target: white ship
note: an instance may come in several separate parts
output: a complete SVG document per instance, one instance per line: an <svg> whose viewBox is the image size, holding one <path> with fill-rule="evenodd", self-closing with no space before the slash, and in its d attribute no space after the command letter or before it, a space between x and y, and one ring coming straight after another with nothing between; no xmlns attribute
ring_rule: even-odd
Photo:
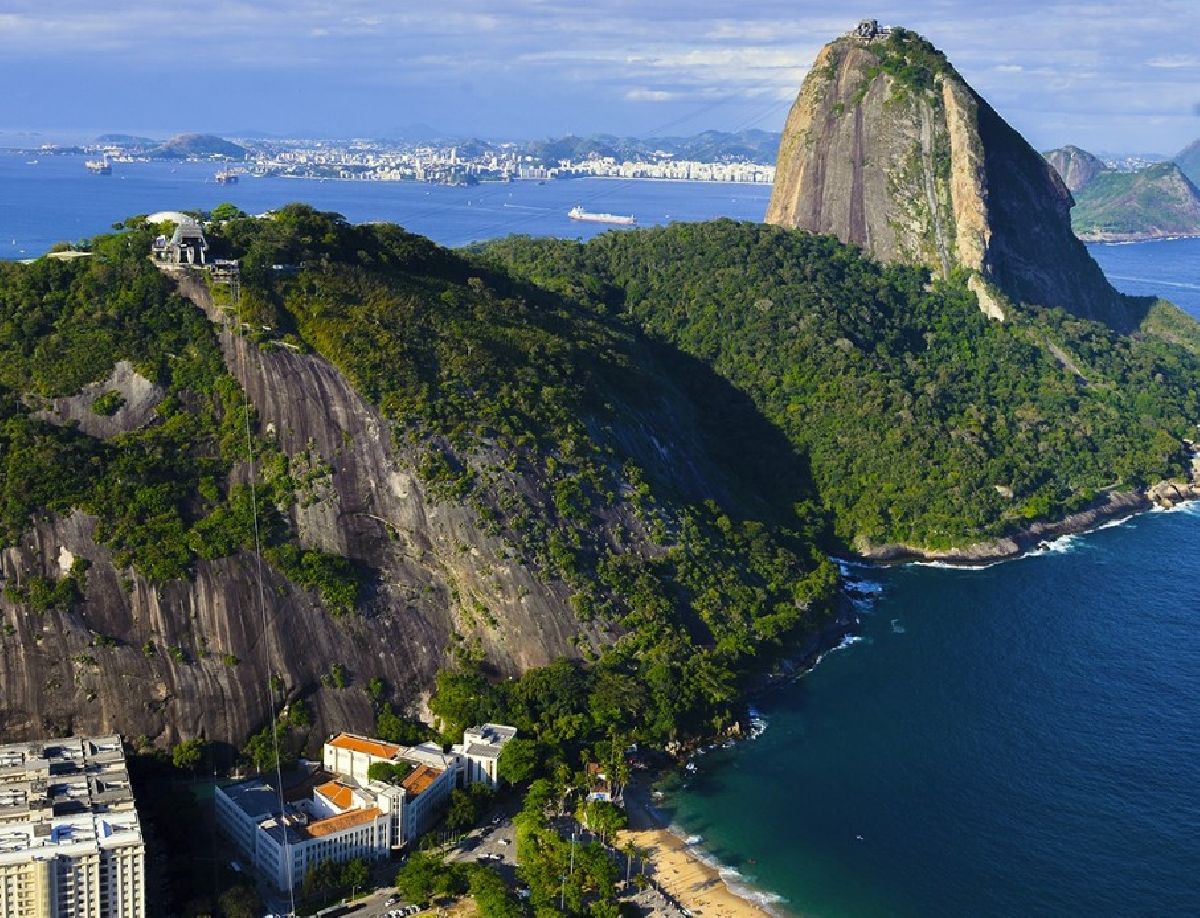
<svg viewBox="0 0 1200 918"><path fill-rule="evenodd" d="M576 206L569 210L567 214L569 218L579 221L604 223L622 225L632 225L636 223L635 217L631 215L621 215L605 213L594 213L586 211L580 206Z"/></svg>
<svg viewBox="0 0 1200 918"><path fill-rule="evenodd" d="M106 158L101 160L86 161L85 166L90 173L95 174L107 175L112 173L111 165Z"/></svg>

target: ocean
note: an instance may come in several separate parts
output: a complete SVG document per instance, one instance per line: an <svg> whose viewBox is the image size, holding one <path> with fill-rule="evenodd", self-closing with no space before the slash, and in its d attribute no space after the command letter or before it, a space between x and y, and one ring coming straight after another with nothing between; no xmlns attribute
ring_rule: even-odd
<svg viewBox="0 0 1200 918"><path fill-rule="evenodd" d="M544 182L488 183L466 187L400 182L393 183L244 177L235 185L219 185L213 179L217 166L201 163L114 163L111 176L89 175L83 157L0 154L0 258L25 258L42 254L55 243L76 241L110 229L112 224L133 215L173 209L209 209L225 200L255 214L298 200L342 214L353 222L385 219L452 247L514 233L589 238L613 227L569 220L566 212L577 203L587 210L634 215L641 226L678 220L704 220L722 216L750 220L762 219L771 190L764 185L585 178Z"/></svg>
<svg viewBox="0 0 1200 918"><path fill-rule="evenodd" d="M799 682L774 690L757 702L768 726L760 738L699 756L695 775L670 787L665 806L682 834L698 834L735 883L790 914L820 916L1200 915L1200 669L1200 512L1194 505L1061 540L1036 556L973 570L918 566L848 569L863 585L864 631ZM30 257L58 241L84 238L131 214L232 202L253 213L299 199L357 220L390 219L452 247L513 232L586 238L609 228L568 221L570 206L634 214L641 225L718 217L761 220L770 191L764 186L589 179L465 187L245 178L236 187L213 184L213 167L196 164L116 164L111 177L89 176L79 158L0 155L0 258ZM1200 239L1090 247L1120 290L1165 296L1200 318Z"/></svg>

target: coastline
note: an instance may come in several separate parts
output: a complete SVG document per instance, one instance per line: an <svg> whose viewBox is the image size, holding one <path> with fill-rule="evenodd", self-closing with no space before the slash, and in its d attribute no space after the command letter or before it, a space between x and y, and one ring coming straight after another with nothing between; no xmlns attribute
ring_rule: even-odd
<svg viewBox="0 0 1200 918"><path fill-rule="evenodd" d="M1200 233L1086 233L1084 234L1077 234L1077 238L1086 244L1125 244L1158 241L1164 241L1200 238Z"/></svg>
<svg viewBox="0 0 1200 918"><path fill-rule="evenodd" d="M1081 534L1158 509L1169 509L1180 504L1200 499L1200 480L1194 479L1189 483L1164 481L1140 491L1111 492L1092 506L1057 520L1037 521L1010 535L943 550L930 550L898 543L855 545L855 560L871 563L937 562L954 565L989 564L1023 557L1046 543L1065 536Z"/></svg>
<svg viewBox="0 0 1200 918"><path fill-rule="evenodd" d="M629 828L618 833L615 844L621 848L630 843L646 852L647 877L691 914L703 918L779 918L780 914L755 898L773 898L747 889L732 887L725 871L708 862L695 848L670 829L669 823L649 802L646 785L638 780L627 786L625 794Z"/></svg>

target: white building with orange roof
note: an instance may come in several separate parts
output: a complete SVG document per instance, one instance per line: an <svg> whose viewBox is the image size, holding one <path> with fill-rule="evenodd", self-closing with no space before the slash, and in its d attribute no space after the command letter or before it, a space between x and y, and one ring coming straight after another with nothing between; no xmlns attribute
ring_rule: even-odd
<svg viewBox="0 0 1200 918"><path fill-rule="evenodd" d="M347 776L364 783L368 781L368 772L370 765L379 762L394 762L403 748L398 745L350 733L340 733L330 738L325 744L323 751L323 767L329 773Z"/></svg>
<svg viewBox="0 0 1200 918"><path fill-rule="evenodd" d="M454 753L445 753L439 745L430 742L408 747L354 734L340 733L330 738L324 745L322 760L325 771L349 780L372 798L374 803L391 818L391 844L393 848L402 847L428 830L436 820L441 807L458 783L461 767L460 756ZM399 767L390 780L373 780L370 776L371 766L378 763Z"/></svg>
<svg viewBox="0 0 1200 918"><path fill-rule="evenodd" d="M307 871L323 861L345 862L355 858L375 859L412 843L433 826L455 787L482 781L494 787L499 749L517 733L514 728L488 724L468 730L463 742L446 751L433 741L407 747L345 732L329 738L322 751L323 773L305 791L306 796L280 792L273 781L265 776L216 787L216 820L256 871L281 890L300 885ZM371 769L376 764L391 766L385 769Z"/></svg>
<svg viewBox="0 0 1200 918"><path fill-rule="evenodd" d="M257 873L281 891L301 885L308 870L325 861L341 863L357 858L372 860L388 856L391 849L391 816L378 806L374 796L350 781L329 780L312 787L311 796L289 800L289 794L281 794L273 782L261 776L215 788L216 820Z"/></svg>

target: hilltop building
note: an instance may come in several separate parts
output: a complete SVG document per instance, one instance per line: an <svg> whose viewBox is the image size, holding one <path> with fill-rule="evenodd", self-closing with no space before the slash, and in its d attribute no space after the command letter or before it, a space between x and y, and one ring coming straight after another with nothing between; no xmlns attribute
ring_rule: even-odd
<svg viewBox="0 0 1200 918"><path fill-rule="evenodd" d="M301 885L307 870L324 861L344 862L356 858L377 859L411 843L432 828L454 788L480 782L497 786L496 762L503 744L517 734L515 728L489 724L467 730L463 741L446 752L436 743L405 746L350 733L340 733L330 738L323 747L322 769L300 787L283 793L269 778L259 777L218 787L215 794L217 821L255 870L280 890Z"/></svg>
<svg viewBox="0 0 1200 918"><path fill-rule="evenodd" d="M209 247L201 226L197 221L189 217L184 217L177 225L171 237L160 235L156 238L152 246L152 254L158 260L174 264L205 265L207 252Z"/></svg>
<svg viewBox="0 0 1200 918"><path fill-rule="evenodd" d="M145 849L120 737L80 737L0 746L0 914L8 918L142 918L145 914Z"/></svg>

